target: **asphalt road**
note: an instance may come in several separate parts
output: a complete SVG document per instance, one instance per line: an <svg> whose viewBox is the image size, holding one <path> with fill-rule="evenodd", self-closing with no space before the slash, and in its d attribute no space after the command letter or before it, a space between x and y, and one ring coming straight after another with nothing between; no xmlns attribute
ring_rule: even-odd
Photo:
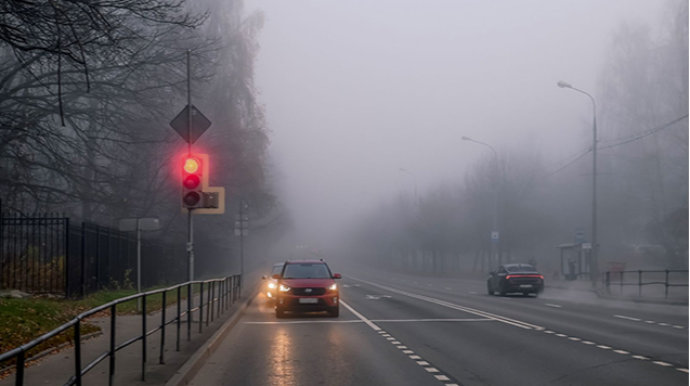
<svg viewBox="0 0 690 386"><path fill-rule="evenodd" d="M688 307L633 304L599 300L593 294L550 289L540 298L487 296L485 282L410 276L352 269L343 271L344 277L340 282L342 303L340 318L317 314L292 315L278 321L262 296L257 297L246 314L196 376L192 384L198 386L230 385L540 385L688 385Z"/></svg>

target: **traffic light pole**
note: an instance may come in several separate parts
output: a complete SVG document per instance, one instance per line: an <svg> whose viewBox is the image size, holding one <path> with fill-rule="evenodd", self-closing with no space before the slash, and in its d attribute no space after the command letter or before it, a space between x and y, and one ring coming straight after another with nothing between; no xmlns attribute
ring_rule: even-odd
<svg viewBox="0 0 690 386"><path fill-rule="evenodd" d="M192 136L192 119L191 86L191 68L190 59L191 55L190 50L187 50L187 85L188 93L187 91L188 111L188 135L187 139L188 143L188 155L192 156L192 144L191 140ZM189 268L188 266L189 281L194 281L194 273L193 228L193 210L188 207L188 240L187 244L188 262ZM192 302L191 298L187 301Z"/></svg>

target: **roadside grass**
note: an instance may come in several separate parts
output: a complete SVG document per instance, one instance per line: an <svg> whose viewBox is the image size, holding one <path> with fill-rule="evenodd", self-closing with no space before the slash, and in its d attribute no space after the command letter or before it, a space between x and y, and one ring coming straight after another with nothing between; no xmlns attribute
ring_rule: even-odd
<svg viewBox="0 0 690 386"><path fill-rule="evenodd" d="M69 321L81 313L120 298L132 295L137 292L132 289L110 291L106 290L97 292L82 299L75 300L65 299L52 299L36 297L18 299L14 298L0 298L0 353L8 351L31 341ZM73 340L74 330L71 328L66 331L38 345L27 353L27 358L43 351ZM137 314L137 300L132 300L116 306L118 315L130 315ZM162 309L162 294L147 296L147 314ZM100 331L100 327L90 324L87 319L81 323L80 330L82 335L88 334ZM177 300L177 290L167 292L166 298L167 305L175 304ZM0 364L0 369L15 362L7 361ZM182 299L186 299L186 288L182 289ZM105 311L98 316L109 316L109 311ZM193 292L198 292L198 286Z"/></svg>

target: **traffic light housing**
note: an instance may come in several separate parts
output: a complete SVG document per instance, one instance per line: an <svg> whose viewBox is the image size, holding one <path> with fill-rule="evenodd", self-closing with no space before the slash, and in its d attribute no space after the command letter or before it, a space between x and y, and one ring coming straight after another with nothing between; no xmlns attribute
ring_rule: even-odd
<svg viewBox="0 0 690 386"><path fill-rule="evenodd" d="M204 192L208 186L208 154L193 154L191 155L185 155L182 159L182 207L188 209L202 208L206 207Z"/></svg>
<svg viewBox="0 0 690 386"><path fill-rule="evenodd" d="M210 167L208 154L192 154L183 156L181 161L182 179L182 211L186 212L193 209L195 214L223 214L225 211L225 189L222 187L209 187L209 169Z"/></svg>

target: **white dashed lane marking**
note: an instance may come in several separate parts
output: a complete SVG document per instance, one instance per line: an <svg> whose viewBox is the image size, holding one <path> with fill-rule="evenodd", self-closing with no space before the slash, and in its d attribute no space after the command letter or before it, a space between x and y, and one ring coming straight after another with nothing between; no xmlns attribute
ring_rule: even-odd
<svg viewBox="0 0 690 386"><path fill-rule="evenodd" d="M546 303L545 305L549 307L558 308L562 308L562 306L561 305L553 304Z"/></svg>
<svg viewBox="0 0 690 386"><path fill-rule="evenodd" d="M555 336L562 337L567 337L569 340L579 342L587 345L594 346L601 349L606 350L610 350L615 353L622 355L629 355L633 358L639 360L648 361L651 359L645 356L637 355L632 355L629 351L618 349L613 349L612 347L604 345L598 345L594 342L586 340L576 337L570 337L564 334L556 333L552 331L548 330L543 330L542 332L547 334L551 334ZM674 367L674 365L670 363L661 361L653 361L650 362L660 366L667 367ZM683 372L688 373L688 369L680 367L675 367L675 370ZM630 317L623 317L623 319L627 319Z"/></svg>
<svg viewBox="0 0 690 386"><path fill-rule="evenodd" d="M672 325L668 323L661 322L657 322L652 320L644 320L639 318L623 315L618 315L616 314L612 316L616 318L637 322L640 322L648 324L655 324L659 326L666 327L672 327L678 329L685 329L686 327L687 326L677 325Z"/></svg>
<svg viewBox="0 0 690 386"><path fill-rule="evenodd" d="M409 350L407 346L403 345L390 334L378 327L373 321L368 319L341 300L341 304L350 311L362 321L368 325L373 329L381 336L383 337L392 344L396 345L396 348L401 350L403 354L407 354L409 358L415 360L417 364L423 367L428 373L433 373L436 380L444 382L453 380L446 375L442 374L437 374L442 372L433 366L427 361L423 360L420 356L415 354L413 350ZM444 383L444 386L458 386L458 383ZM414 354L416 355L409 355Z"/></svg>

